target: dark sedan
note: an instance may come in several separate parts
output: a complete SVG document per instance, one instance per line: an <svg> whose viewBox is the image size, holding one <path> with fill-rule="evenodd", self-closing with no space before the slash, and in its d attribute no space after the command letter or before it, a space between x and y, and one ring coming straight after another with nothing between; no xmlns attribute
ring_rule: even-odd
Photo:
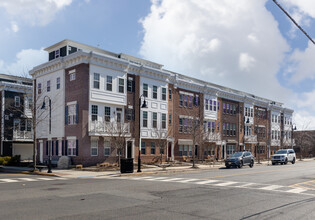
<svg viewBox="0 0 315 220"><path fill-rule="evenodd" d="M245 151L243 152L237 152L233 154L228 158L225 160L225 164L226 168L235 167L241 168L244 165L249 165L249 166L251 169L254 165L254 158L252 154L249 152Z"/></svg>

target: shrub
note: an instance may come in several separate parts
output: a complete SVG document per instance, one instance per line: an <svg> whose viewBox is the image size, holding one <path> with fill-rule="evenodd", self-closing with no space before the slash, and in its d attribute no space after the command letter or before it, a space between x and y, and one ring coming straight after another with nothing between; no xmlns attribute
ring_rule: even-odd
<svg viewBox="0 0 315 220"><path fill-rule="evenodd" d="M20 155L16 155L12 157L11 157L9 161L8 160L8 165L18 165L20 162Z"/></svg>
<svg viewBox="0 0 315 220"><path fill-rule="evenodd" d="M0 165L7 165L11 159L11 157L7 156L3 157L0 157Z"/></svg>

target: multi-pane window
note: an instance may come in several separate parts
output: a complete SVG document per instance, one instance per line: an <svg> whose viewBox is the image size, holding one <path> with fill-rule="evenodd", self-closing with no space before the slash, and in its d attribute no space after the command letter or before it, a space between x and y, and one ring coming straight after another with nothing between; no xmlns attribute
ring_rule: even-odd
<svg viewBox="0 0 315 220"><path fill-rule="evenodd" d="M183 145L179 145L179 156L183 156Z"/></svg>
<svg viewBox="0 0 315 220"><path fill-rule="evenodd" d="M69 140L67 141L68 143L68 156L76 156L76 140Z"/></svg>
<svg viewBox="0 0 315 220"><path fill-rule="evenodd" d="M205 109L208 110L209 108L208 103L208 99L205 99Z"/></svg>
<svg viewBox="0 0 315 220"><path fill-rule="evenodd" d="M108 91L112 91L112 76L106 76L106 90Z"/></svg>
<svg viewBox="0 0 315 220"><path fill-rule="evenodd" d="M162 100L166 100L166 88L162 88Z"/></svg>
<svg viewBox="0 0 315 220"><path fill-rule="evenodd" d="M97 156L98 154L98 140L96 139L92 139L91 142L91 156Z"/></svg>
<svg viewBox="0 0 315 220"><path fill-rule="evenodd" d="M56 82L56 88L57 90L60 89L60 77L57 77Z"/></svg>
<svg viewBox="0 0 315 220"><path fill-rule="evenodd" d="M183 104L183 95L181 93L179 96L179 106L181 106L182 108Z"/></svg>
<svg viewBox="0 0 315 220"><path fill-rule="evenodd" d="M70 81L72 81L76 79L76 73L74 72L72 73L70 73L69 78Z"/></svg>
<svg viewBox="0 0 315 220"><path fill-rule="evenodd" d="M231 155L232 154L235 152L235 145L227 145L226 149L227 151L227 155Z"/></svg>
<svg viewBox="0 0 315 220"><path fill-rule="evenodd" d="M153 86L152 98L155 99L157 99L157 86Z"/></svg>
<svg viewBox="0 0 315 220"><path fill-rule="evenodd" d="M20 107L20 97L19 96L15 96L15 107Z"/></svg>
<svg viewBox="0 0 315 220"><path fill-rule="evenodd" d="M189 108L192 108L193 97L192 96L188 96L189 101L188 99L189 103Z"/></svg>
<svg viewBox="0 0 315 220"><path fill-rule="evenodd" d="M233 135L236 136L236 124L233 124Z"/></svg>
<svg viewBox="0 0 315 220"><path fill-rule="evenodd" d="M217 104L216 101L213 101L213 109L215 112L217 107L216 104Z"/></svg>
<svg viewBox="0 0 315 220"><path fill-rule="evenodd" d="M132 77L128 77L127 84L127 91L129 92L133 92L134 90L134 79Z"/></svg>
<svg viewBox="0 0 315 220"><path fill-rule="evenodd" d="M157 114L158 113L154 112L152 114L152 126L153 128L157 128Z"/></svg>
<svg viewBox="0 0 315 220"><path fill-rule="evenodd" d="M110 156L110 151L111 147L110 146L110 142L109 141L105 141L104 144L104 156Z"/></svg>
<svg viewBox="0 0 315 220"><path fill-rule="evenodd" d="M169 89L169 100L172 100L172 91L173 90Z"/></svg>
<svg viewBox="0 0 315 220"><path fill-rule="evenodd" d="M233 105L233 113L235 116L236 112L236 105Z"/></svg>
<svg viewBox="0 0 315 220"><path fill-rule="evenodd" d="M148 84L144 83L143 84L143 95L144 97L148 97Z"/></svg>
<svg viewBox="0 0 315 220"><path fill-rule="evenodd" d="M93 88L98 89L100 88L100 74L96 73L94 73L94 75Z"/></svg>
<svg viewBox="0 0 315 220"><path fill-rule="evenodd" d="M169 114L169 125L173 124L172 123L172 114Z"/></svg>
<svg viewBox="0 0 315 220"><path fill-rule="evenodd" d="M145 142L143 142L142 140L141 145L141 154L144 154L145 156L146 152Z"/></svg>
<svg viewBox="0 0 315 220"><path fill-rule="evenodd" d="M122 112L122 108L116 108L116 120L117 122L121 122Z"/></svg>
<svg viewBox="0 0 315 220"><path fill-rule="evenodd" d="M105 107L105 111L104 118L106 122L109 122L110 120L111 111L110 107Z"/></svg>
<svg viewBox="0 0 315 220"><path fill-rule="evenodd" d="M92 116L92 121L97 121L98 117L98 106L96 105L92 105L92 112L91 110Z"/></svg>
<svg viewBox="0 0 315 220"><path fill-rule="evenodd" d="M188 156L188 146L186 145L184 145L184 150L183 154L184 156Z"/></svg>
<svg viewBox="0 0 315 220"><path fill-rule="evenodd" d="M127 108L126 111L126 120L131 121L133 120L134 116L134 110L132 109Z"/></svg>
<svg viewBox="0 0 315 220"><path fill-rule="evenodd" d="M226 133L226 124L224 122L222 125L223 134L225 137Z"/></svg>
<svg viewBox="0 0 315 220"><path fill-rule="evenodd" d="M124 79L120 78L119 79L119 93L124 93Z"/></svg>
<svg viewBox="0 0 315 220"><path fill-rule="evenodd" d="M20 119L14 119L13 124L13 129L17 131L21 130L20 129Z"/></svg>
<svg viewBox="0 0 315 220"><path fill-rule="evenodd" d="M68 105L68 125L76 124L76 104L71 104L73 105Z"/></svg>
<svg viewBox="0 0 315 220"><path fill-rule="evenodd" d="M38 94L41 94L42 90L41 83L38 83L38 87L37 85L38 89Z"/></svg>
<svg viewBox="0 0 315 220"><path fill-rule="evenodd" d="M143 127L147 127L148 116L148 112L147 111L143 111Z"/></svg>
<svg viewBox="0 0 315 220"><path fill-rule="evenodd" d="M183 132L183 119L181 118L179 118L179 132Z"/></svg>
<svg viewBox="0 0 315 220"><path fill-rule="evenodd" d="M226 103L223 103L223 113L226 113Z"/></svg>
<svg viewBox="0 0 315 220"><path fill-rule="evenodd" d="M199 100L200 102L199 95L196 95L195 98L195 102L194 100L195 104L194 102L195 106L199 106Z"/></svg>
<svg viewBox="0 0 315 220"><path fill-rule="evenodd" d="M162 114L162 122L161 123L162 129L165 129L166 127L166 114Z"/></svg>
<svg viewBox="0 0 315 220"><path fill-rule="evenodd" d="M184 97L184 104L186 108L188 105L188 96L186 94Z"/></svg>
<svg viewBox="0 0 315 220"><path fill-rule="evenodd" d="M226 123L226 127L227 133L226 133L228 137L230 134L230 124L228 123Z"/></svg>
<svg viewBox="0 0 315 220"><path fill-rule="evenodd" d="M211 112L213 108L212 105L212 100L209 100L209 109Z"/></svg>
<svg viewBox="0 0 315 220"><path fill-rule="evenodd" d="M47 83L47 92L50 92L51 89L50 84L51 86L50 81L50 80L48 80Z"/></svg>
<svg viewBox="0 0 315 220"><path fill-rule="evenodd" d="M151 154L155 154L155 142L151 142Z"/></svg>

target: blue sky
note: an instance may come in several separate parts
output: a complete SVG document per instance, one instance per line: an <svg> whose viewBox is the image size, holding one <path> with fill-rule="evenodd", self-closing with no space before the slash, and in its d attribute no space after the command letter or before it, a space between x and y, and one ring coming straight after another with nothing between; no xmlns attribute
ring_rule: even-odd
<svg viewBox="0 0 315 220"><path fill-rule="evenodd" d="M315 46L293 24L275 4L272 0L172 0L88 0L0 0L0 27L2 31L0 35L0 72L5 74L24 75L34 66L47 61L48 56L43 49L64 39L69 39L118 53L122 52L163 64L165 69L184 74L188 74L197 78L244 91L285 103L286 106L295 110L294 120L299 129L315 129L315 64L313 60L315 56ZM277 0L281 5L292 15L311 37L315 37L315 2L311 0L298 1L294 0Z"/></svg>

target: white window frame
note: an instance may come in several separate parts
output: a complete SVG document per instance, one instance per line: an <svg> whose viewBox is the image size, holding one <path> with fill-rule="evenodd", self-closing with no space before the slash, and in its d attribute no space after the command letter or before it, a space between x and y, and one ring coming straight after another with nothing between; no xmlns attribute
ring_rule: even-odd
<svg viewBox="0 0 315 220"><path fill-rule="evenodd" d="M20 97L19 96L15 96L14 101L15 99L15 107L20 107Z"/></svg>
<svg viewBox="0 0 315 220"><path fill-rule="evenodd" d="M106 78L106 91L112 91L113 85L112 87L113 82L112 84L113 80L113 77L109 75L107 75Z"/></svg>
<svg viewBox="0 0 315 220"><path fill-rule="evenodd" d="M91 141L91 149L90 150L91 156L98 156L98 139L96 139L92 138ZM96 149L96 154L93 154L93 149ZM95 144L96 141L96 146L93 146L93 142Z"/></svg>
<svg viewBox="0 0 315 220"><path fill-rule="evenodd" d="M57 77L56 82L56 88L57 90L60 89L60 77Z"/></svg>
<svg viewBox="0 0 315 220"><path fill-rule="evenodd" d="M68 150L67 154L68 152L68 156L76 156L76 139L69 139L66 141L68 141L67 152ZM73 143L73 145L69 144L72 143Z"/></svg>
<svg viewBox="0 0 315 220"><path fill-rule="evenodd" d="M94 73L93 76L93 89L100 89L100 74L98 73ZM97 87L95 86L98 85Z"/></svg>
<svg viewBox="0 0 315 220"><path fill-rule="evenodd" d="M125 79L123 78L118 78L118 92L121 93L125 93ZM120 84L120 82L123 82L123 84ZM119 90L122 89L122 91Z"/></svg>
<svg viewBox="0 0 315 220"><path fill-rule="evenodd" d="M104 156L110 156L111 154L111 150L110 141L105 140L104 143ZM109 149L109 154L106 154L106 149Z"/></svg>
<svg viewBox="0 0 315 220"><path fill-rule="evenodd" d="M77 105L75 104L69 104L67 105L68 107L68 116L67 114L68 120L68 125L72 125L76 124L76 109Z"/></svg>

